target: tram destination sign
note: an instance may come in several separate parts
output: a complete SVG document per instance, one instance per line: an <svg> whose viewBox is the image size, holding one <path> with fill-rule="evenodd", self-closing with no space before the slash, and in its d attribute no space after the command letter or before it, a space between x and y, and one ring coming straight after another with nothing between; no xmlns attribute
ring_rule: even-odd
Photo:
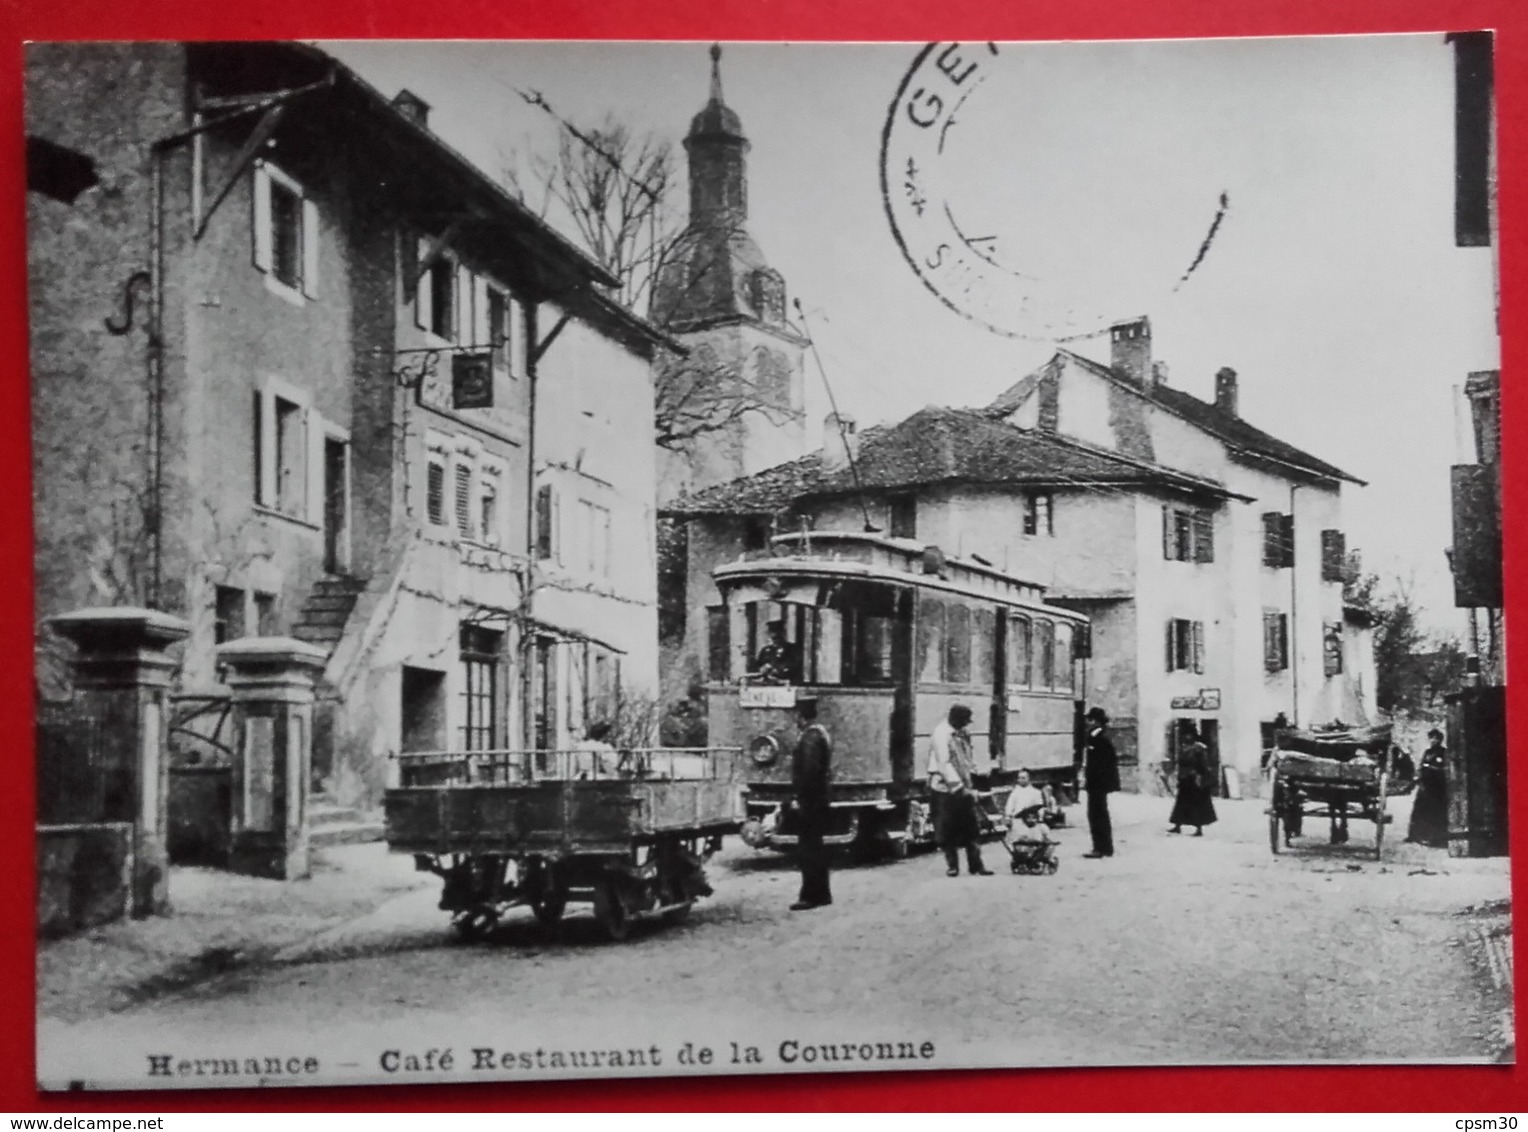
<svg viewBox="0 0 1528 1132"><path fill-rule="evenodd" d="M765 686L745 686L739 690L739 708L792 708L795 702L795 688L789 685L767 685Z"/></svg>

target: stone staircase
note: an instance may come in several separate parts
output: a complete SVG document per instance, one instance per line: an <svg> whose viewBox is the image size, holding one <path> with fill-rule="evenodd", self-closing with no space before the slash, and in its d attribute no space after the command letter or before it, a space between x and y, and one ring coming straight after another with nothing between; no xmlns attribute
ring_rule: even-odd
<svg viewBox="0 0 1528 1132"><path fill-rule="evenodd" d="M343 636L346 624L366 584L365 580L344 576L325 576L316 582L299 614L293 629L293 636L300 640L320 646L331 652Z"/></svg>
<svg viewBox="0 0 1528 1132"><path fill-rule="evenodd" d="M369 815L351 807L344 806L320 795L314 795L308 800L309 846L315 849L380 841L384 836L384 827L379 815Z"/></svg>

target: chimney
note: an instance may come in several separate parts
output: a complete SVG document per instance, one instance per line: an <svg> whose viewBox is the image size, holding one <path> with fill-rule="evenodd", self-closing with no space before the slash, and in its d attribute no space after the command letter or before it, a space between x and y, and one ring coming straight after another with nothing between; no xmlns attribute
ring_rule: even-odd
<svg viewBox="0 0 1528 1132"><path fill-rule="evenodd" d="M423 128L428 128L428 118L431 107L428 103L408 89L404 88L392 99L392 104L406 119Z"/></svg>
<svg viewBox="0 0 1528 1132"><path fill-rule="evenodd" d="M1238 395L1237 374L1235 370L1229 367L1223 367L1217 372L1215 380L1215 408L1231 416L1238 416Z"/></svg>
<svg viewBox="0 0 1528 1132"><path fill-rule="evenodd" d="M858 459L859 440L856 420L851 416L830 412L824 419L821 466L824 471L832 472L847 468L852 458Z"/></svg>
<svg viewBox="0 0 1528 1132"><path fill-rule="evenodd" d="M1169 368L1167 363L1163 361L1156 361L1151 364L1152 384L1155 386L1167 384L1169 379Z"/></svg>
<svg viewBox="0 0 1528 1132"><path fill-rule="evenodd" d="M1114 324L1111 328L1111 367L1139 385L1146 386L1151 369L1151 335L1149 318L1142 316L1136 319Z"/></svg>

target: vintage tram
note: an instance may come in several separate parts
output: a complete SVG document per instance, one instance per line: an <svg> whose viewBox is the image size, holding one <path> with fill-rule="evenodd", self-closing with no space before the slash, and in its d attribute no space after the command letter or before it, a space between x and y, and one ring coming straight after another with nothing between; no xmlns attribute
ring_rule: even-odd
<svg viewBox="0 0 1528 1132"><path fill-rule="evenodd" d="M948 559L935 547L875 534L818 531L778 536L767 556L725 564L713 571L724 605L712 611L708 708L711 742L741 749L745 813L742 838L754 848L789 849L796 841L791 808L791 754L798 734L792 712L798 694L811 694L834 745L830 843L898 855L933 838L926 765L931 732L957 702L973 709L972 733L983 812L1000 828L1003 804L1021 767L1037 782L1063 791L1073 787L1089 641L1087 618L1045 602L1043 588L974 561Z"/></svg>

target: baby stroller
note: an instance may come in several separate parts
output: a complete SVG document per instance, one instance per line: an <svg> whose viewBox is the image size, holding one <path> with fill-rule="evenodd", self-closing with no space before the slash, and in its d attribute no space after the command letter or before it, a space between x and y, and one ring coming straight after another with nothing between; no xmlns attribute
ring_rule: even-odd
<svg viewBox="0 0 1528 1132"><path fill-rule="evenodd" d="M1011 871L1015 874L1048 875L1058 872L1059 862L1056 856L1056 843L1046 835L1044 815L1040 806L1026 808L1018 814L1003 842L1009 853Z"/></svg>

